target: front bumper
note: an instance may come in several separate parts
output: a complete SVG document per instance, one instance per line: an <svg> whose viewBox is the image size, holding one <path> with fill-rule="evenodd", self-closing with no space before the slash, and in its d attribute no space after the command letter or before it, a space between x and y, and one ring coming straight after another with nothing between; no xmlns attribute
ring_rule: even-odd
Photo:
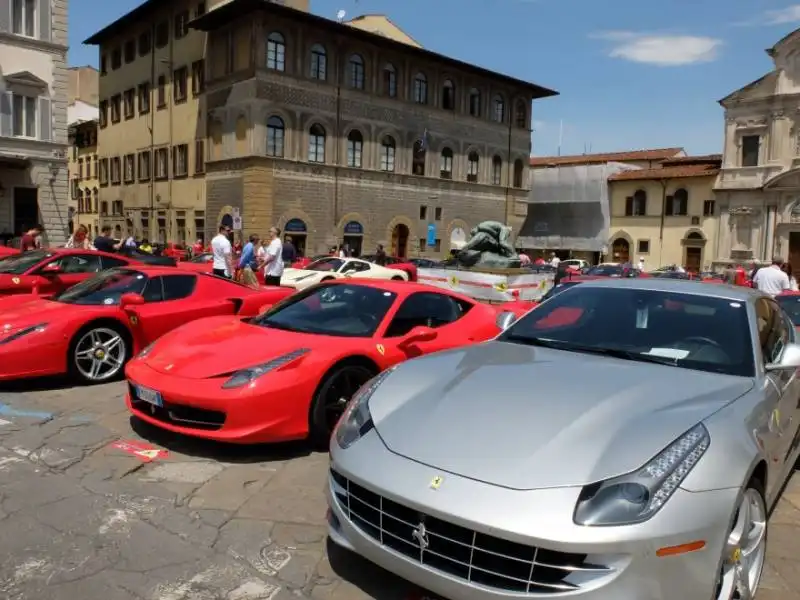
<svg viewBox="0 0 800 600"><path fill-rule="evenodd" d="M262 381L254 387L226 390L221 387L225 379L190 379L167 375L156 371L141 361L130 362L126 370L128 385L126 404L133 415L152 425L178 434L237 444L270 443L304 438L307 434L308 403L298 403L298 386L285 385L291 382L290 378L271 378L269 388ZM159 392L164 402L164 407L157 407L136 399L132 388L136 384Z"/></svg>
<svg viewBox="0 0 800 600"><path fill-rule="evenodd" d="M66 342L37 343L24 337L5 344L0 344L0 381L9 381L19 379L65 374L67 370L67 353Z"/></svg>
<svg viewBox="0 0 800 600"><path fill-rule="evenodd" d="M335 543L432 592L453 600L479 600L519 598L577 598L588 600L660 600L664 598L707 600L713 597L723 548L739 490L727 490L693 493L679 489L654 519L640 525L620 527L585 527L574 525L571 515L581 488L562 488L527 491L515 491L440 472L389 452L374 430L347 450L331 446L332 473L326 490L330 508L329 535ZM660 558L656 550L697 541L705 542L704 549ZM426 552L419 552L420 522L428 523ZM438 477L442 478L436 490L431 482ZM349 496L341 482L351 486Z"/></svg>

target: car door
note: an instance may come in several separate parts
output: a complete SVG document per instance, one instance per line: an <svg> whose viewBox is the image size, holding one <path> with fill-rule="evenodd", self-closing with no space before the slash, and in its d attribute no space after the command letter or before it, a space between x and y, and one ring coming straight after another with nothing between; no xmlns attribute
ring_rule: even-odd
<svg viewBox="0 0 800 600"><path fill-rule="evenodd" d="M426 354L458 347L470 342L462 333L454 330L462 325L458 321L465 315L470 307L461 304L459 300L446 294L434 292L419 292L409 295L399 306L389 322L382 336L385 352L395 363ZM438 334L434 340L416 342L409 345L404 344L404 339L416 326L434 328Z"/></svg>
<svg viewBox="0 0 800 600"><path fill-rule="evenodd" d="M138 347L142 347L152 342L173 329L191 321L202 318L236 313L234 303L224 297L202 296L197 293L201 282L195 273L180 273L178 274L161 276L150 279L143 293L145 303L141 305L126 307L132 324Z"/></svg>
<svg viewBox="0 0 800 600"><path fill-rule="evenodd" d="M93 276L103 270L99 255L86 253L87 254L77 253L58 256L42 265L36 273L43 279L38 288L42 294L58 293L71 287ZM54 272L48 272L48 268L55 268Z"/></svg>

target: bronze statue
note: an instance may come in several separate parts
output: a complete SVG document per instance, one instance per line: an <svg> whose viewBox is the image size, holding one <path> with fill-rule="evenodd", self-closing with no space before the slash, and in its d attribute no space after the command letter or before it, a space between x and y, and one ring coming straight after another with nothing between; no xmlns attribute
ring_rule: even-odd
<svg viewBox="0 0 800 600"><path fill-rule="evenodd" d="M471 238L464 247L455 255L459 264L466 267L509 268L519 268L521 264L519 256L510 243L511 228L495 221L483 221L470 231Z"/></svg>

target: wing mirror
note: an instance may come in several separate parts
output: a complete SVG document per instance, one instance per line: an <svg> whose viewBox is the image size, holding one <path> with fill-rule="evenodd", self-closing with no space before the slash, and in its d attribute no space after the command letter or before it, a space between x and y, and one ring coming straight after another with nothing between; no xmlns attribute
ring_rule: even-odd
<svg viewBox="0 0 800 600"><path fill-rule="evenodd" d="M438 333L432 328L425 326L417 326L412 329L404 338L399 345L402 348L406 348L417 343L431 341L438 337Z"/></svg>
<svg viewBox="0 0 800 600"><path fill-rule="evenodd" d="M135 293L126 293L121 296L120 301L120 306L123 308L130 306L139 306L145 304L145 298L139 294Z"/></svg>
<svg viewBox="0 0 800 600"><path fill-rule="evenodd" d="M51 263L46 265L41 269L41 273L47 275L54 275L59 274L63 272L61 266L56 263Z"/></svg>
<svg viewBox="0 0 800 600"><path fill-rule="evenodd" d="M504 311L498 315L496 321L497 327L504 331L510 327L517 319L516 313L509 311Z"/></svg>
<svg viewBox="0 0 800 600"><path fill-rule="evenodd" d="M767 372L800 369L800 345L796 344L787 344L783 350L782 354L777 362L767 364L765 368Z"/></svg>

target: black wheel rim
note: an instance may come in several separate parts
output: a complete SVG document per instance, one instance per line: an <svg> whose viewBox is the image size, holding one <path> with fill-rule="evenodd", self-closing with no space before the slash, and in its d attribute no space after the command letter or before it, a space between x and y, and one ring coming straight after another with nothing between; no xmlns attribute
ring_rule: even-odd
<svg viewBox="0 0 800 600"><path fill-rule="evenodd" d="M359 388L373 376L372 372L367 368L358 366L349 366L343 368L333 375L328 383L324 397L325 417L325 424L328 431L332 432L345 409L346 405Z"/></svg>

